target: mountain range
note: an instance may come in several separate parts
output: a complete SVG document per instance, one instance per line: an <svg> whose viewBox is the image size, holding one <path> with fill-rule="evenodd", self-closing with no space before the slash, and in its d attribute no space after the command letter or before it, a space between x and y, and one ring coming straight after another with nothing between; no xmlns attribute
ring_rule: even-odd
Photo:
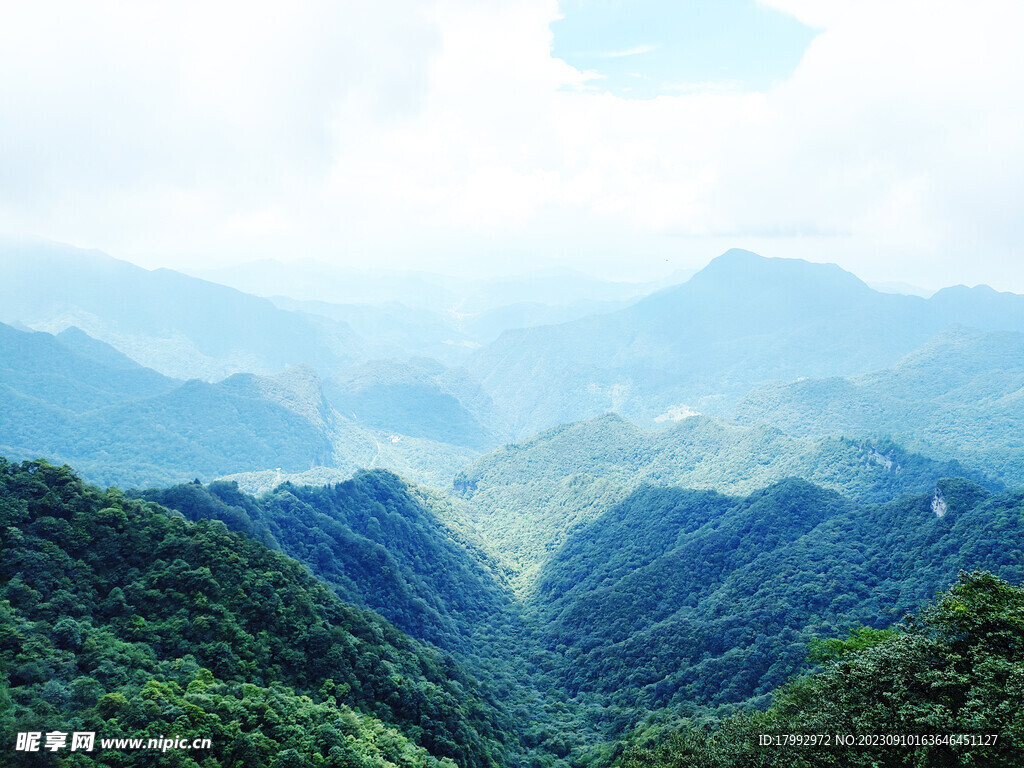
<svg viewBox="0 0 1024 768"><path fill-rule="evenodd" d="M754 750L754 740L779 729L880 727L891 720L917 735L992 728L1007 743L958 753L929 744L887 752L821 752L823 764L957 764L1015 765L1024 731L1019 715L1024 565L1024 296L956 285L926 296L880 292L835 266L728 251L695 275L636 285L550 272L492 281L433 275L345 274L324 266L248 265L219 276L234 287L53 244L0 242L0 726L13 733L55 727L111 733L194 734L213 739L212 753L173 755L175 765L480 768L608 768L785 765L786 751ZM130 767L153 764L143 752L98 758ZM16 753L12 766L32 765L33 755Z"/></svg>

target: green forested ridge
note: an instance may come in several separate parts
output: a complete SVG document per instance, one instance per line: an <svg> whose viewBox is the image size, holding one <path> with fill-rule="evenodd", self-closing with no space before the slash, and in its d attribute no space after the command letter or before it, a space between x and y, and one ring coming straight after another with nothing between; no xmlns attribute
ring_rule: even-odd
<svg viewBox="0 0 1024 768"><path fill-rule="evenodd" d="M930 490L940 477L965 476L995 491L1003 485L952 460L936 461L905 450L888 440L793 438L770 426L735 427L704 417L690 417L664 430L646 431L618 416L611 414L586 421L557 427L521 443L507 445L477 460L455 477L454 488L467 500L476 527L520 573L514 581L519 589L527 591L536 580L540 567L573 533L643 484L717 490L724 493L748 493L786 477L798 476L860 501L884 501L903 493Z"/></svg>
<svg viewBox="0 0 1024 768"><path fill-rule="evenodd" d="M207 486L188 484L147 491L142 497L183 513L188 519L219 519L232 529L261 540L306 564L344 599L376 610L409 634L447 648L465 648L475 629L486 623L492 615L504 611L508 601L499 567L473 537L444 524L430 504L430 498L417 493L392 473L379 470L359 473L352 480L322 487L299 487L286 483L258 499L241 492L233 482L216 482Z"/></svg>
<svg viewBox="0 0 1024 768"><path fill-rule="evenodd" d="M770 709L734 715L709 727L690 721L672 731L655 731L639 737L640 745L626 752L622 768L788 768L799 767L874 768L878 766L984 766L988 768L1013 768L1021 764L1024 730L1024 591L984 572L961 573L956 583L929 605L890 632L854 631L847 640L826 643L816 657L825 663L819 672L793 681L778 692ZM835 736L918 736L932 743L892 746L838 745ZM833 740L829 745L761 746L761 736L783 737L787 735L823 735Z"/></svg>
<svg viewBox="0 0 1024 768"><path fill-rule="evenodd" d="M950 582L960 569L982 566L1016 583L1024 581L1024 494L993 495L964 479L941 480L933 492L876 505L859 506L803 481L789 480L741 499L678 489L642 489L573 536L546 568L533 603L544 618L550 644L564 653L568 689L605 691L622 706L687 707L733 703L768 694L799 669L811 638L841 635L850 627L864 624L878 628L892 624Z"/></svg>
<svg viewBox="0 0 1024 768"><path fill-rule="evenodd" d="M1024 493L992 493L966 479L940 479L929 492L877 504L857 502L803 480L788 479L745 496L645 485L572 534L545 566L527 604L512 596L498 561L436 493L418 491L388 472L367 472L338 485L316 488L283 485L261 499L245 495L233 483L191 484L146 492L143 499L84 486L70 471L41 463L5 464L2 475L3 660L10 696L4 718L26 731L40 712L114 733L209 730L223 746L222 765L237 765L251 749L253 766L320 753L329 765L388 765L418 765L447 756L461 766L494 763L533 768L608 765L621 750L614 742L628 735L639 746L680 718L706 718L769 703L771 693L802 668L816 639L842 637L861 624L879 631L919 608L963 568L981 566L1017 583L1024 578ZM451 654L428 649L373 614L340 601L338 596L381 612L401 627ZM313 580L302 566L256 541L301 559L335 594ZM174 508L198 523L176 517L151 500ZM737 719L725 719L718 734L732 733Z"/></svg>
<svg viewBox="0 0 1024 768"><path fill-rule="evenodd" d="M572 702L557 681L558 655L545 648L538 623L512 596L499 558L490 553L453 504L458 500L412 487L390 473L378 470L359 473L351 480L323 487L301 487L286 483L257 499L241 492L235 483L218 481L206 486L194 483L146 491L143 496L182 513L189 519L217 519L298 559L344 599L374 609L408 633L451 652L500 699L516 725L507 735L508 765L546 765L550 757L566 758L574 748L579 754L609 735L606 727L586 714L600 703Z"/></svg>
<svg viewBox="0 0 1024 768"><path fill-rule="evenodd" d="M376 750L397 765L426 765L445 757L465 766L499 763L508 728L497 705L482 698L477 684L449 657L418 644L375 615L340 601L296 562L212 522L189 523L153 504L84 485L70 470L38 462L0 464L1 555L0 560L0 647L6 694L0 704L6 732L80 726L116 736L142 727L147 733L211 735L216 759L220 765L388 765L372 758ZM143 752L115 764L151 765Z"/></svg>
<svg viewBox="0 0 1024 768"><path fill-rule="evenodd" d="M961 327L943 333L890 368L848 379L810 380L755 389L737 407L736 416L742 423L769 423L797 436L817 436L829 434L865 435L888 434L910 448L935 456L949 456L980 466L1013 486L1024 482L1024 334L1013 332L983 332Z"/></svg>
<svg viewBox="0 0 1024 768"><path fill-rule="evenodd" d="M888 627L951 581L959 568L980 564L1012 579L1024 578L1022 500L1018 494L995 495L968 480L940 479L929 491L884 504L857 503L805 481L790 479L742 498L714 492L645 486L573 535L544 568L525 613L518 612L494 575L501 568L474 544L453 546L450 527L439 527L431 508L395 477L376 471L326 490L283 487L259 500L246 497L229 484L191 485L148 493L191 516L213 516L276 541L351 600L377 608L413 635L424 632L416 606L437 607L436 626L425 639L447 645L506 696L521 731L531 728L523 746L531 760L546 753L584 764L606 762L612 753L602 741L620 736L658 710L692 716L721 707L767 702L769 694L801 668L814 638L840 636L855 626ZM377 556L354 544L371 535L366 510L382 510ZM331 558L310 556L321 531L350 549ZM354 574L379 585L376 595L346 579ZM491 564L489 574L467 565L468 554ZM441 580L416 570L424 565L445 575ZM475 608L466 597L485 584ZM388 576L373 573L376 563L388 563Z"/></svg>

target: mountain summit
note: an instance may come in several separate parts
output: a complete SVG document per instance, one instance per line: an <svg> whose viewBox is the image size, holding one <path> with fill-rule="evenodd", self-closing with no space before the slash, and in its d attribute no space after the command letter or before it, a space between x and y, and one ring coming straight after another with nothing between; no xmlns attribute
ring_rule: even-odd
<svg viewBox="0 0 1024 768"><path fill-rule="evenodd" d="M980 301L980 289L941 292L932 298L880 293L837 265L764 257L736 248L719 256L684 284L658 292L622 310L560 325L507 332L475 355L469 366L498 404L506 407L514 432L523 436L552 425L613 410L644 423L664 413L697 411L721 414L752 386L771 381L793 381L805 377L850 376L890 366L953 322L988 329L1024 329L1024 297L1001 293L997 302Z"/></svg>

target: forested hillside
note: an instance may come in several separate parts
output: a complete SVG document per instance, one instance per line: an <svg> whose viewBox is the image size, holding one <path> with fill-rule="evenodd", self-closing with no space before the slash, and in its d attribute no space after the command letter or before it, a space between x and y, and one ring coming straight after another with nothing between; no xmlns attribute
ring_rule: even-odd
<svg viewBox="0 0 1024 768"><path fill-rule="evenodd" d="M332 766L436 765L440 759L471 767L500 764L508 725L498 706L449 657L416 643L380 617L341 601L296 562L214 522L191 523L155 505L84 485L68 470L39 462L12 464L0 462L1 555L0 560L0 649L4 679L0 715L6 731L47 729L58 724L68 730L93 730L106 735L166 735L176 731L212 738L217 764L251 766L319 763ZM138 752L118 764L146 766L153 756ZM26 755L24 765L39 765L38 755ZM205 755L179 765L200 765Z"/></svg>
<svg viewBox="0 0 1024 768"><path fill-rule="evenodd" d="M456 476L453 487L469 504L469 514L483 536L493 542L517 573L514 584L527 591L536 580L539 568L580 527L594 520L643 484L714 490L725 493L747 493L787 477L800 477L860 501L885 501L905 493L931 490L942 476L965 476L995 491L1003 484L954 461L936 461L906 450L886 439L791 438L773 426L735 427L704 417L690 417L665 430L646 431L618 416L611 414L586 421L553 428L530 440L505 446L479 459Z"/></svg>
<svg viewBox="0 0 1024 768"><path fill-rule="evenodd" d="M142 497L183 513L189 520L218 519L234 530L256 538L305 564L344 599L374 609L408 634L446 648L469 653L473 636L509 606L502 572L469 529L458 530L443 520L433 505L443 504L443 500L415 491L393 474L379 470L362 473L343 483L321 487L302 487L286 484L257 499L239 491L235 483L187 484L144 492Z"/></svg>
<svg viewBox="0 0 1024 768"><path fill-rule="evenodd" d="M939 480L929 492L882 503L858 502L803 480L789 479L746 496L645 485L572 534L542 568L528 602L515 598L493 544L470 527L459 502L413 488L386 472L364 473L342 484L310 489L285 484L257 500L230 483L190 484L146 492L141 499L85 486L66 467L2 464L4 644L8 722L25 730L42 711L84 728L156 733L189 711L188 728L215 736L225 766L251 752L256 766L290 750L347 766L377 755L397 765L429 764L430 758L451 758L459 765L608 765L625 737L643 745L646 733L680 717L698 718L770 703L773 692L804 667L808 652L822 638L840 638L862 625L879 632L920 607L962 569L982 567L1017 584L1024 580L1024 495L991 492L965 479ZM239 709L255 697L294 722L326 721L332 725L288 733ZM225 721L249 723L253 736L224 727ZM157 696L165 716L143 704Z"/></svg>
<svg viewBox="0 0 1024 768"><path fill-rule="evenodd" d="M982 765L988 768L1013 768L1020 765L1020 751L1024 743L1024 724L1019 703L1024 693L1024 591L984 572L964 572L950 589L892 630L855 629L849 636L816 645L812 656L823 665L817 673L796 680L779 691L771 708L732 716L710 728L693 720L668 731L653 730L641 737L641 744L626 753L622 768L744 768L748 766L788 768L799 765L845 768Z"/></svg>
<svg viewBox="0 0 1024 768"><path fill-rule="evenodd" d="M604 691L623 707L695 707L733 703L769 694L800 668L812 638L841 636L854 626L888 627L954 580L958 571L981 566L1014 583L1024 582L1024 494L991 494L966 480L941 480L933 491L876 505L857 505L804 481L788 480L742 499L678 489L642 489L570 538L545 569L532 603L544 618L551 646L563 650L568 689Z"/></svg>
<svg viewBox="0 0 1024 768"><path fill-rule="evenodd" d="M988 471L1013 486L1024 483L1024 334L1013 332L983 332L959 326L941 334L890 368L847 379L809 380L753 390L737 407L736 416L741 423L770 423L793 435L818 436L830 434L863 435L888 434L910 448L935 456L956 457Z"/></svg>

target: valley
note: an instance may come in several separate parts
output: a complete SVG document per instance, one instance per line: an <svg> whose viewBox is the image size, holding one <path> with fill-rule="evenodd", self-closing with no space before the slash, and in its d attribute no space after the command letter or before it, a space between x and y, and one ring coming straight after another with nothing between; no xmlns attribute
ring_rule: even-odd
<svg viewBox="0 0 1024 768"><path fill-rule="evenodd" d="M933 733L940 710L962 731L999 730L1006 744L985 754L998 766L1024 732L995 691L1021 680L1023 551L1024 297L979 288L947 288L930 297L880 293L836 266L729 251L678 284L629 285L550 275L484 284L410 276L407 298L432 285L436 303L354 303L351 293L258 296L168 270L151 270L54 244L0 258L0 657L0 718L7 729L27 731L47 718L81 729L162 733L173 727L211 737L214 764L551 768L749 765L758 735L797 727L860 730L890 721ZM274 287L275 267L262 265L237 285ZM907 668L938 682L942 696L906 683ZM883 715L866 704L882 688L892 710ZM777 751L757 764L788 765ZM846 709L814 707L822 695ZM111 764L144 765L141 754Z"/></svg>

